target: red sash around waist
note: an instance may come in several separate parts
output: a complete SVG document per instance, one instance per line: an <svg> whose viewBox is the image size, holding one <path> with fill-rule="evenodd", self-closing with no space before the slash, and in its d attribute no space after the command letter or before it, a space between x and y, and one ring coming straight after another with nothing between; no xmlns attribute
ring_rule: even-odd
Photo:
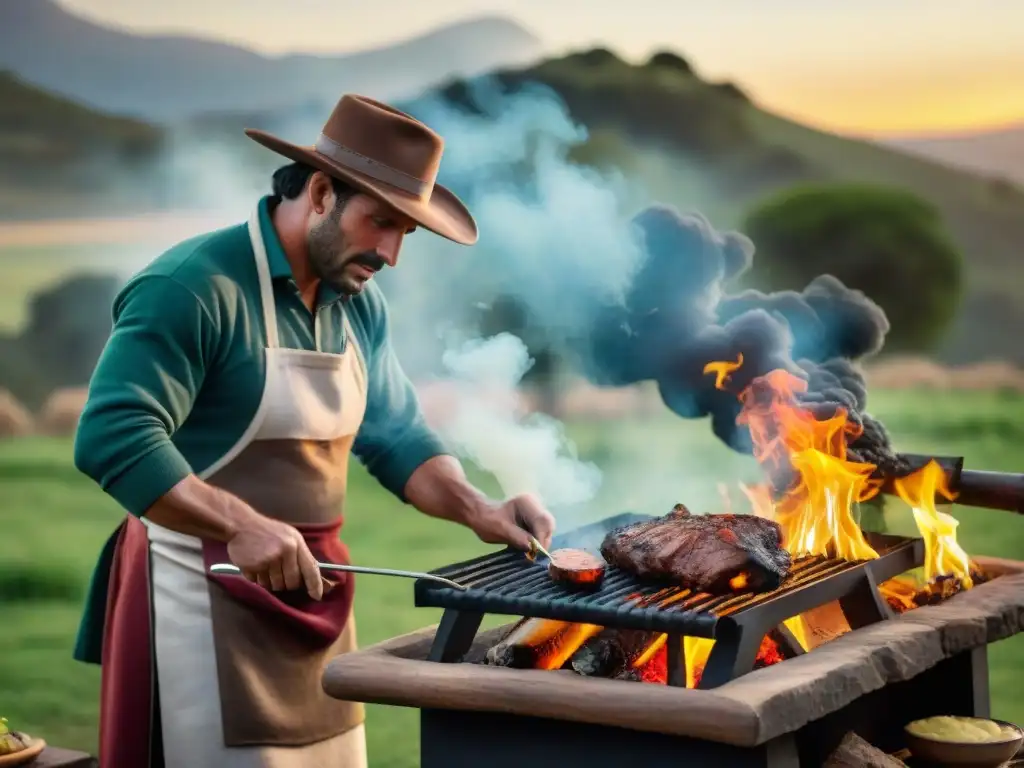
<svg viewBox="0 0 1024 768"><path fill-rule="evenodd" d="M310 597L304 586L296 590L274 592L240 575L218 574L209 573L210 565L231 562L224 542L203 541L203 558L208 578L234 599L265 613L268 618L282 623L315 647L325 647L339 638L349 618L354 596L354 573L325 572L324 577L335 584L325 591L322 600L318 601ZM322 562L345 564L350 563L348 548L339 538L344 518L324 524L296 524L295 528L302 534L315 559Z"/></svg>

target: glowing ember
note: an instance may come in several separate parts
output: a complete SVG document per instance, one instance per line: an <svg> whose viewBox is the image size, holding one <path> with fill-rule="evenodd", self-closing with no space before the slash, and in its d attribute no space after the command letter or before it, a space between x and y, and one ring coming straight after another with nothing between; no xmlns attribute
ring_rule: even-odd
<svg viewBox="0 0 1024 768"><path fill-rule="evenodd" d="M738 592L743 590L749 584L749 578L747 573L743 572L729 580L729 584L731 589Z"/></svg>
<svg viewBox="0 0 1024 768"><path fill-rule="evenodd" d="M539 669L550 670L560 669L583 644L602 630L600 626L588 624L568 624L550 639L539 657L535 667Z"/></svg>
<svg viewBox="0 0 1024 768"><path fill-rule="evenodd" d="M663 684L667 683L668 673L667 635L661 634L633 663L634 669L639 670L641 681ZM702 638L684 637L683 648L687 688L695 688L699 685L703 671L715 641ZM766 636L763 640L755 661L755 669L781 662L784 658L778 645L772 638Z"/></svg>

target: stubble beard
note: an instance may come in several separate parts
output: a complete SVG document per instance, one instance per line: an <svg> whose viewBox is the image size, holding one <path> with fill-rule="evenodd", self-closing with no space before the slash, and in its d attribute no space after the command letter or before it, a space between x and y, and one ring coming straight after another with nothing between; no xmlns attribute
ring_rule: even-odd
<svg viewBox="0 0 1024 768"><path fill-rule="evenodd" d="M343 205L339 204L335 206L325 219L310 229L307 238L307 247L311 269L316 277L337 292L348 295L361 293L362 285L347 275L345 269L347 263L340 258L346 249L345 239L339 226Z"/></svg>

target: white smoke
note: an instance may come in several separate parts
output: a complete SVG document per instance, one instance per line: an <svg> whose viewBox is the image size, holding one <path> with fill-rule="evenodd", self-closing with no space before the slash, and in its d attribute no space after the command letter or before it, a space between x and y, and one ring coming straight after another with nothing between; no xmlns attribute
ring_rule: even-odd
<svg viewBox="0 0 1024 768"><path fill-rule="evenodd" d="M522 378L532 363L527 349L520 339L510 334L501 334L487 339L474 339L444 352L443 360L457 405L453 413L438 428L448 444L462 456L493 475L503 492L509 496L522 493L536 494L551 510L565 510L593 501L600 487L601 473L594 464L580 461L574 445L565 435L563 426L556 420L539 413L525 414L518 413L516 391Z"/></svg>
<svg viewBox="0 0 1024 768"><path fill-rule="evenodd" d="M469 249L429 236L409 241L400 267L381 281L394 305L402 307L403 318L396 318L395 332L403 362L413 371L434 371L446 344L444 334L454 324L470 324L481 307L487 307L499 295L515 297L525 309L530 326L557 343L586 334L592 326L597 304L620 301L641 262L642 251L625 222L627 202L640 193L620 175L570 161L570 150L587 140L587 131L572 120L557 94L538 85L512 94L500 93L490 80L477 81L473 94L484 114L472 114L432 96L410 105L415 115L444 136L445 147L440 180L462 197L479 223L480 243Z"/></svg>
<svg viewBox="0 0 1024 768"><path fill-rule="evenodd" d="M443 418L431 420L458 456L492 475L504 494L535 493L557 517L560 531L631 508L656 513L676 502L684 481L699 480L704 468L678 462L677 455L609 437L596 445L602 467L581 459L562 422L543 414L523 412L521 393L533 365L531 354L535 335L562 347L590 332L598 309L621 300L645 256L627 221L638 208L650 202L649 191L618 173L601 171L571 160L572 150L588 139L588 131L573 120L558 95L540 85L505 94L493 81L477 80L472 93L482 114L474 114L429 95L410 104L399 104L436 130L446 140L439 181L457 193L474 214L480 229L480 243L466 249L422 230L406 240L398 267L376 277L389 300L391 339L405 371L417 382L446 390ZM228 148L186 140L172 167L177 184L232 221L247 215L257 196L269 192L269 175L252 173L250 140L240 133ZM514 297L524 308L528 327L518 336L506 332L490 336L479 327L480 316L499 296ZM326 113L294 119L272 131L289 140L308 145L319 131ZM698 492L687 483L687 501Z"/></svg>

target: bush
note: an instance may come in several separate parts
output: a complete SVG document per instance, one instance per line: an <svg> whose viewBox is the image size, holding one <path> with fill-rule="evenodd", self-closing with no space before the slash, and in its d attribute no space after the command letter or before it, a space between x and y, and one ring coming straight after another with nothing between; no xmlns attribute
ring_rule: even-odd
<svg viewBox="0 0 1024 768"><path fill-rule="evenodd" d="M0 387L9 393L18 402L30 411L34 411L39 408L52 388L50 379L29 347L18 337L0 336Z"/></svg>
<svg viewBox="0 0 1024 768"><path fill-rule="evenodd" d="M55 390L44 404L39 417L39 430L47 435L61 437L73 436L76 432L81 415L86 403L88 391L84 386L80 388L63 388Z"/></svg>
<svg viewBox="0 0 1024 768"><path fill-rule="evenodd" d="M754 208L747 216L743 227L758 249L747 281L761 290L800 290L817 275L832 274L850 288L860 290L882 307L892 327L885 348L892 351L922 352L936 347L955 316L961 299L962 257L948 234L937 210L924 200L898 189L856 185L805 185L776 194Z"/></svg>
<svg viewBox="0 0 1024 768"><path fill-rule="evenodd" d="M69 566L47 559L40 561L9 561L0 563L0 604L8 603L35 603L39 601L56 601L77 602L84 596L85 586L79 576Z"/></svg>
<svg viewBox="0 0 1024 768"><path fill-rule="evenodd" d="M0 439L25 436L31 434L33 430L33 420L30 412L21 405L15 397L5 390L0 389Z"/></svg>
<svg viewBox="0 0 1024 768"><path fill-rule="evenodd" d="M30 302L28 323L21 339L32 350L54 387L77 387L87 383L111 331L112 323L112 304L122 281L114 276L96 274L81 274L72 276L48 289L37 293Z"/></svg>
<svg viewBox="0 0 1024 768"><path fill-rule="evenodd" d="M82 274L73 276L33 296L29 303L29 317L25 330L18 336L0 336L0 389L6 389L29 410L38 411L56 389L80 387L87 385L110 332L112 324L112 303L121 284L118 278L105 275Z"/></svg>

